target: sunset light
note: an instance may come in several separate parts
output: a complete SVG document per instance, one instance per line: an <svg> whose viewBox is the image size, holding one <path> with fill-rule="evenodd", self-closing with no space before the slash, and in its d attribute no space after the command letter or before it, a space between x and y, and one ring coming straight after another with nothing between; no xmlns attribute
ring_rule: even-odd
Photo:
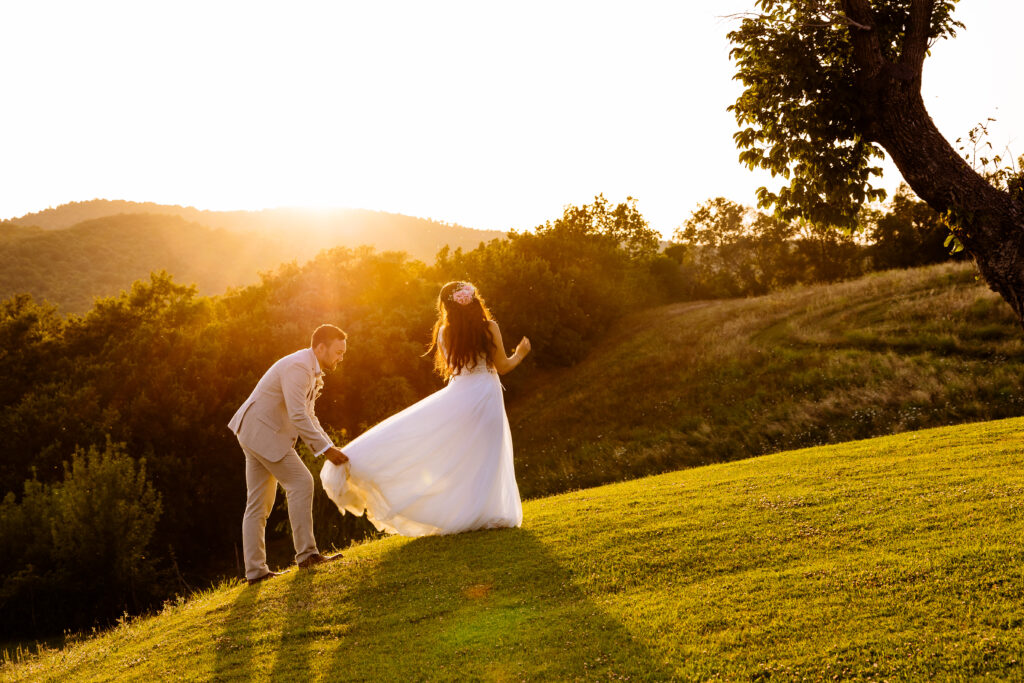
<svg viewBox="0 0 1024 683"><path fill-rule="evenodd" d="M564 0L26 1L0 6L0 505L0 680L379 681L1024 680L1021 541L1024 533L1024 91L1018 86L1024 3L969 0Z"/></svg>
<svg viewBox="0 0 1024 683"><path fill-rule="evenodd" d="M472 2L302 2L285 4L264 2L44 2L5 3L0 11L4 32L0 54L7 65L0 77L5 100L0 137L0 216L9 218L71 201L103 198L178 204L206 209L252 209L283 206L356 207L390 211L488 229L529 228L557 216L566 204L587 202L600 191L617 200L634 195L652 226L669 235L701 201L719 195L753 205L755 188L770 179L740 166L732 139L736 123L725 109L739 94L724 35L739 21L727 15L754 9L753 3L733 0L723 3L653 2L529 2L512 5ZM1017 3L1002 3L995 21L990 3L966 2L957 11L968 30L938 45L925 73L926 102L944 135L953 140L987 117L997 118L992 140L1005 145L1014 123L1024 120L1024 94L1004 78L1020 60L1015 44L1024 9ZM891 168L883 185L894 188L899 175Z"/></svg>

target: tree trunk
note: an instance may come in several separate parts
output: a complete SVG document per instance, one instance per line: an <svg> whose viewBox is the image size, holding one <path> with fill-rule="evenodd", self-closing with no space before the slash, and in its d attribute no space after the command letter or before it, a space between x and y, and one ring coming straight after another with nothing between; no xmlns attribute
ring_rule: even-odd
<svg viewBox="0 0 1024 683"><path fill-rule="evenodd" d="M859 88L862 92L865 109L860 127L865 138L882 146L890 155L906 181L919 197L941 214L947 215L957 237L974 259L987 283L1010 304L1020 323L1024 326L1024 204L1014 200L1010 193L994 187L971 168L940 133L925 108L921 94L921 77L928 32L919 26L909 32L901 59L896 64L883 59L870 29L874 17L869 4L860 0L845 0L844 7L864 28L851 28L851 36L860 74ZM930 0L912 0L915 23L925 26L932 12Z"/></svg>
<svg viewBox="0 0 1024 683"><path fill-rule="evenodd" d="M898 79L892 79L882 92L878 115L869 129L870 139L880 144L890 155L906 181L918 196L940 213L949 212L957 236L974 259L987 283L1009 303L1020 321L1024 326L1024 208L1006 192L994 187L967 165L941 134L926 111L918 88L909 87Z"/></svg>

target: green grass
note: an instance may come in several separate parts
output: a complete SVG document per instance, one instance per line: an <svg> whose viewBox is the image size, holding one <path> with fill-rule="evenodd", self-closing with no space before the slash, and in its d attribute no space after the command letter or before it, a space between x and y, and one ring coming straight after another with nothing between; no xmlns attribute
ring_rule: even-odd
<svg viewBox="0 0 1024 683"><path fill-rule="evenodd" d="M346 562L311 571L294 572L255 587L225 586L93 638L0 668L2 678L14 680L365 680L779 679L954 680L1024 677L1024 419L1009 419L776 454L562 494L526 503L524 528L409 540L389 537L346 550Z"/></svg>
<svg viewBox="0 0 1024 683"><path fill-rule="evenodd" d="M1024 415L1024 337L1008 306L976 278L973 264L948 264L925 268L877 273L849 282L795 288L762 297L660 307L632 315L618 323L579 365L559 372L539 374L510 391L509 410L521 489L531 497L689 467L792 449L920 429Z"/></svg>

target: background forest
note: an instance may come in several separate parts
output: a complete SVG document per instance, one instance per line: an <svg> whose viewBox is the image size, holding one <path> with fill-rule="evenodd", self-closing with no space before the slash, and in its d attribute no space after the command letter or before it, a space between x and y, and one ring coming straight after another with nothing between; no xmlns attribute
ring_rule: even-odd
<svg viewBox="0 0 1024 683"><path fill-rule="evenodd" d="M23 292L0 302L0 484L0 603L3 637L41 637L108 623L125 612L136 613L238 571L239 527L245 488L238 446L224 425L267 367L277 358L308 344L309 333L321 321L338 324L350 334L349 351L340 370L328 379L316 412L341 443L442 385L425 357L440 284L453 279L472 280L487 299L508 341L529 334L535 351L522 370L504 379L518 446L519 483L525 495L536 495L705 461L754 455L784 445L821 443L842 436L812 431L785 441L769 438L729 446L708 438L681 461L670 458L604 461L605 452L550 452L544 420L516 423L517 406L525 415L551 375L580 362L623 317L669 302L758 295L799 283L831 282L881 269L947 261L946 230L935 214L903 190L885 208L863 213L861 236L775 219L720 198L702 204L668 244L661 244L631 199L612 205L602 195L529 232L513 232L470 249L442 248L430 264L402 252L334 247L300 266L294 262L261 276L258 283L205 297L190 283L258 257L231 245L232 233L211 231L180 216L128 215L51 223L40 213L35 227L16 222L0 226L0 258L8 291L54 291L62 309ZM116 284L80 267L8 270L36 254L46 262L48 251L18 246L53 235L78 262L126 267L116 254L134 254L149 267L164 269L74 316L62 312L82 306L83 296L115 294ZM322 495L314 506L320 546L342 545L371 533L365 521L341 516ZM287 529L281 496L268 528L272 554L287 563ZM125 228L139 239L172 234L182 250L156 253L126 238ZM872 423L868 432L883 432L897 425L893 420ZM53 282L68 282L64 290L35 289ZM225 287L225 280L209 280L206 291ZM143 252L164 257L146 262ZM314 473L319 465L304 453Z"/></svg>

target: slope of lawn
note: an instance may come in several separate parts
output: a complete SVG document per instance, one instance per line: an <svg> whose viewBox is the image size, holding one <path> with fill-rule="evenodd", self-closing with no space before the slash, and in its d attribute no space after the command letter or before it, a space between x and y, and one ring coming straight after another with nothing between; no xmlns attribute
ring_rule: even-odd
<svg viewBox="0 0 1024 683"><path fill-rule="evenodd" d="M530 497L700 465L780 451L934 427L1024 415L1024 336L1008 305L978 280L973 264L952 264L877 273L844 283L798 287L760 297L664 306L636 313L619 322L578 366L518 380L510 375L509 410L521 489Z"/></svg>
<svg viewBox="0 0 1024 683"><path fill-rule="evenodd" d="M562 494L526 503L524 528L417 539L388 538L352 547L340 563L286 575L256 586L225 585L103 634L0 668L6 680L557 680L627 678L634 680L858 678L874 680L1021 679L1024 670L1024 419L1007 419L774 454Z"/></svg>

